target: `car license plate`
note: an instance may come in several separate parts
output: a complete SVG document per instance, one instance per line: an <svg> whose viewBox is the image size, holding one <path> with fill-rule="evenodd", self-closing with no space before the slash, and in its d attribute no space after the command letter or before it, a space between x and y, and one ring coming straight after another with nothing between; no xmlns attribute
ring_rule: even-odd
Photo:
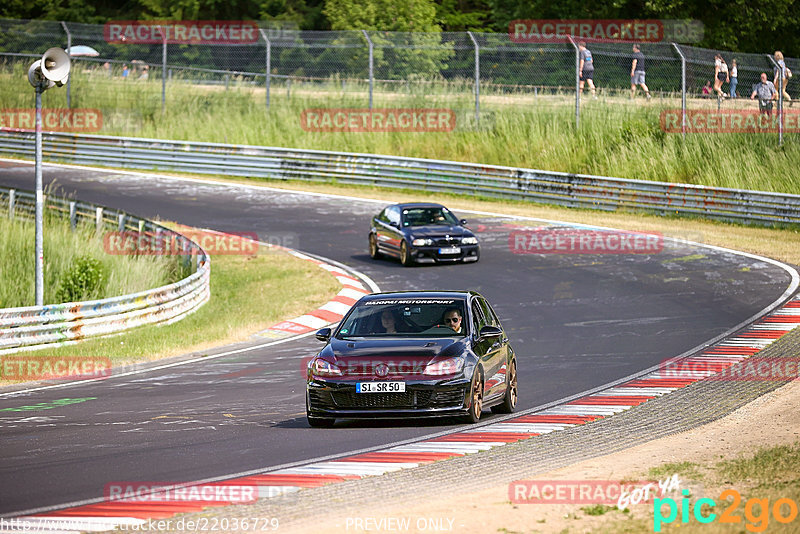
<svg viewBox="0 0 800 534"><path fill-rule="evenodd" d="M439 254L460 254L461 252L461 248L459 247L444 247L439 249Z"/></svg>
<svg viewBox="0 0 800 534"><path fill-rule="evenodd" d="M405 382L392 382L386 381L384 382L366 382L356 383L356 393L380 393L401 392L405 392Z"/></svg>

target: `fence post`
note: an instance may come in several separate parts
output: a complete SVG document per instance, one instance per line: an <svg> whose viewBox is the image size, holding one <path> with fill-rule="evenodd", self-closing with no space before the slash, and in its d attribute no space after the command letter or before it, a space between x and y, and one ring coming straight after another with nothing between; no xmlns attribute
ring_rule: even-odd
<svg viewBox="0 0 800 534"><path fill-rule="evenodd" d="M166 32L164 32L162 27L160 27L163 34L162 37L162 115L165 113L166 97L167 67L167 43Z"/></svg>
<svg viewBox="0 0 800 534"><path fill-rule="evenodd" d="M120 233L124 231L125 227L125 214L123 213L118 213L118 224L117 228Z"/></svg>
<svg viewBox="0 0 800 534"><path fill-rule="evenodd" d="M575 94L576 92L575 101L575 120L576 128L579 128L580 112L580 99L581 95L580 86L580 50L570 35L566 35L569 41L575 49Z"/></svg>
<svg viewBox="0 0 800 534"><path fill-rule="evenodd" d="M67 35L67 49L66 51L71 63L72 58L71 53L72 42L71 34L65 22L61 21L61 25ZM72 108L71 107L71 77L69 77L67 81L66 100L68 109Z"/></svg>
<svg viewBox="0 0 800 534"><path fill-rule="evenodd" d="M95 218L96 226L96 230L97 234L102 232L103 224L103 208L101 207L97 207L96 209Z"/></svg>
<svg viewBox="0 0 800 534"><path fill-rule="evenodd" d="M76 201L69 201L69 216L71 229L74 230L77 224Z"/></svg>
<svg viewBox="0 0 800 534"><path fill-rule="evenodd" d="M673 42L672 45L680 57L681 61L681 92L682 126L682 135L685 140L686 133L686 60L684 55L677 44Z"/></svg>
<svg viewBox="0 0 800 534"><path fill-rule="evenodd" d="M371 110L373 106L373 89L374 75L373 50L374 46L366 30L362 30L363 34L366 39L368 43L369 49L369 109Z"/></svg>
<svg viewBox="0 0 800 534"><path fill-rule="evenodd" d="M780 67L770 54L766 54L767 58L773 65L775 69L777 69L779 78L778 81L780 87L776 88L778 92L778 112L779 118L778 122L779 136L779 145L782 146L783 142L783 68Z"/></svg>
<svg viewBox="0 0 800 534"><path fill-rule="evenodd" d="M15 201L15 193L16 193L15 189L10 189L9 192L9 219L13 219L14 217Z"/></svg>
<svg viewBox="0 0 800 534"><path fill-rule="evenodd" d="M260 28L259 30L266 43L265 72L266 106L268 110L270 107L271 66L271 43L267 36L265 30Z"/></svg>
<svg viewBox="0 0 800 534"><path fill-rule="evenodd" d="M480 93L480 73L479 50L479 44L471 31L466 31L475 46L475 79L474 83L475 101L475 117L476 123L479 122L480 114L480 107L479 103Z"/></svg>

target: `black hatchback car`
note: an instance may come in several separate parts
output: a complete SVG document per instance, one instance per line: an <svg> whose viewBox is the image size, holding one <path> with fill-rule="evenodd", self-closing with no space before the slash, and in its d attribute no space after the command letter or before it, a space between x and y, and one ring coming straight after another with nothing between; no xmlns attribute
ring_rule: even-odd
<svg viewBox="0 0 800 534"><path fill-rule="evenodd" d="M308 423L314 427L333 425L336 418L383 418L403 416L459 416L470 422L478 422L483 409L489 407L495 412L510 413L515 409L517 401L517 366L514 352L496 314L484 297L473 291L380 292L363 297L353 306L334 331L323 327L315 336L328 344L308 363L306 405Z"/></svg>
<svg viewBox="0 0 800 534"><path fill-rule="evenodd" d="M404 266L420 263L454 262L458 261L471 262L479 261L480 251L477 237L465 226L468 221L458 219L452 212L442 205L434 203L407 203L388 206L379 214L372 219L368 240L370 257L376 259L384 255L398 257Z"/></svg>

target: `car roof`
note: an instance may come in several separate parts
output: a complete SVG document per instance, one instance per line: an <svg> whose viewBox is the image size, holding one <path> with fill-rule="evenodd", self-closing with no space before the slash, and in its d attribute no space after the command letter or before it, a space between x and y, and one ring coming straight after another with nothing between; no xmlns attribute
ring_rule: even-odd
<svg viewBox="0 0 800 534"><path fill-rule="evenodd" d="M476 291L447 291L429 290L427 291L407 291L385 292L375 293L362 297L361 301L379 300L389 298L398 299L396 298L409 299L428 299L432 298L451 299L455 298L460 299L465 299L471 296L480 296Z"/></svg>
<svg viewBox="0 0 800 534"><path fill-rule="evenodd" d="M433 207L446 208L441 204L437 203L425 202L417 202L415 203L402 203L393 205L401 209L416 208L429 208Z"/></svg>

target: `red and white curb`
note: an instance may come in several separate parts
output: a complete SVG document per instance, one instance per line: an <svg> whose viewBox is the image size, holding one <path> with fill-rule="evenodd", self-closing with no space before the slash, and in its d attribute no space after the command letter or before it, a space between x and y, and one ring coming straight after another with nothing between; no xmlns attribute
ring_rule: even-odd
<svg viewBox="0 0 800 534"><path fill-rule="evenodd" d="M759 352L800 325L800 296L795 298L750 325L741 332L706 348L696 355L683 359L681 363L698 363L706 370L674 378L665 378L662 370L654 371L598 392L532 413L509 418L502 421L421 441L358 454L347 457L281 469L265 474L247 476L206 484L201 486L257 486L259 498L268 498L322 485L383 474L437 461L479 452L510 443L584 424L616 414L709 377ZM209 506L223 506L235 503L198 501L140 502L111 501L79 506L62 510L12 519L18 526L5 531L71 532L107 530L118 527L132 529L150 519L164 519L180 513L198 512ZM69 521L76 521L71 528L60 528L69 525ZM344 272L348 282L353 279Z"/></svg>
<svg viewBox="0 0 800 534"><path fill-rule="evenodd" d="M260 332L256 333L253 337L279 338L308 332L320 329L330 324L339 322L357 300L371 292L363 283L344 270L338 267L293 250L282 248L286 252L299 259L311 262L332 274L342 286L341 290L328 302L315 310L294 318L279 322Z"/></svg>

